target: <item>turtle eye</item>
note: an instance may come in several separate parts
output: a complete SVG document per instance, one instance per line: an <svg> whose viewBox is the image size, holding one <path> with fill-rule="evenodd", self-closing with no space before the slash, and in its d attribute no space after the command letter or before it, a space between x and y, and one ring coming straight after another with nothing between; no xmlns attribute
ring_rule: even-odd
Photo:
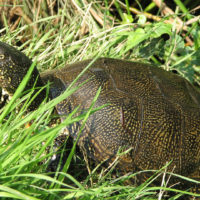
<svg viewBox="0 0 200 200"><path fill-rule="evenodd" d="M2 60L6 57L5 56L4 54L0 54L0 60Z"/></svg>

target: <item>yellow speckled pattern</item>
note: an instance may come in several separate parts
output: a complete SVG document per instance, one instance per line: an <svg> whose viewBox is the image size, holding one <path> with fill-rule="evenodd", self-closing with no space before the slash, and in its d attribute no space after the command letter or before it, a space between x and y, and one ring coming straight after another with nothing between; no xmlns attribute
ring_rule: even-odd
<svg viewBox="0 0 200 200"><path fill-rule="evenodd" d="M199 170L200 164L200 94L198 90L186 80L173 73L165 71L157 67L146 64L106 58L101 58L96 61L78 81L77 85L88 79L90 80L67 99L57 105L55 110L63 117L72 111L75 107L80 106L80 113L86 111L89 107L99 87L103 87L101 93L95 105L97 107L105 104L109 105L91 115L88 120L79 140L79 144L86 153L90 157L97 161L102 161L106 159L112 161L115 157L119 149L125 150L131 149L129 153L123 156L120 160L119 166L123 170L131 171L149 169L159 169L169 161L173 160L170 170L175 166L175 172L180 174L189 176ZM22 54L23 59L15 58L15 54L21 54L13 48L10 49L0 42L0 86L8 90L13 92L17 87L31 63L29 59ZM89 64L90 60L80 62L70 65L58 70L49 71L40 75L44 85L47 81L51 82L50 94L53 99L61 94L83 69ZM82 122L79 122L67 128L73 138L76 138ZM2 58L4 59L10 56L12 61L6 62L2 62ZM35 69L32 79L34 80L38 73ZM7 54L2 53L3 49L8 49ZM38 86L42 85L39 78ZM30 81L29 87L34 82ZM38 101L33 105L37 106Z"/></svg>
<svg viewBox="0 0 200 200"><path fill-rule="evenodd" d="M88 119L86 126L81 136L79 143L89 156L96 160L101 161L107 159L113 160L117 152L121 146L125 150L131 148L130 153L122 157L120 162L121 168L129 171L137 169L141 170L146 169L158 169L165 165L169 161L173 160L173 164L168 168L172 169L176 165L175 172L184 175L189 175L198 168L199 164L200 140L200 95L196 88L191 85L188 81L175 74L171 73L150 65L105 58L97 60L93 65L81 78L76 85L88 79L91 79L84 86L69 98L58 104L56 108L59 114L63 115L72 111L76 106L81 105L80 112L87 110L99 86L102 86L102 91L99 98L96 103L96 107L109 103L110 105L95 113ZM89 63L89 60L69 65L62 69L51 71L42 75L43 80L55 80L51 88L52 94L59 95L59 88L61 93ZM69 131L74 138L76 138L81 123L74 126L69 127Z"/></svg>
<svg viewBox="0 0 200 200"><path fill-rule="evenodd" d="M140 169L158 169L165 165L169 161L173 160L173 164L171 168L175 165L175 172L186 175L188 175L192 172L199 166L200 138L200 95L196 88L191 85L188 81L175 74L171 73L150 65L106 58L100 58L93 65L80 79L76 85L88 79L91 79L69 98L65 100L56 107L58 113L62 115L71 112L76 106L81 105L80 111L87 110L99 86L102 86L102 91L96 103L96 107L109 103L110 105L95 113L90 117L84 130L81 136L80 143L91 157L97 160L101 161L107 158L112 159L121 146L126 149L132 148L129 154L125 156L121 160L121 165L129 170ZM69 65L62 69L49 72L48 76L57 79L56 84L52 86L52 90L68 86L81 71L88 65L90 61L85 61ZM76 139L77 127L70 131L72 136ZM48 74L44 74L44 79Z"/></svg>

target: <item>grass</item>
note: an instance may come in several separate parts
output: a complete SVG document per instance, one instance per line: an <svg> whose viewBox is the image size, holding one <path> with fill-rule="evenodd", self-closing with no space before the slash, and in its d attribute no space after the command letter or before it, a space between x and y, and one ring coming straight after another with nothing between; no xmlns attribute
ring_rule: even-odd
<svg viewBox="0 0 200 200"><path fill-rule="evenodd" d="M164 23L168 16L161 18L159 14L153 13L154 17L160 17L160 21L153 21L144 13L132 15L133 8L129 1L125 1L126 10L118 0L111 8L109 1L104 1L105 6L91 1L65 1L57 0L53 8L43 1L35 4L33 0L23 1L16 1L20 14L15 16L19 21L11 31L12 26L7 15L2 15L4 26L0 31L1 36L0 40L13 45L17 45L20 50L37 62L37 68L41 71L49 69L64 67L67 63L72 63L82 60L101 56L139 61L157 64L167 70L174 70L191 82L199 85L200 41L199 21L188 25L187 31L181 30L177 33L176 19L172 24ZM98 166L92 170L90 175L85 175L84 162L77 163L78 156L74 146L69 149L69 155L64 165L64 170L53 173L48 172L48 163L54 153L53 151L55 139L62 131L62 129L70 124L81 120L85 121L92 110L92 106L88 113L75 117L77 110L70 114L62 124L58 124L54 127L47 126L52 118L53 107L59 102L68 97L76 89L71 87L61 96L49 102L44 101L36 111L29 113L25 113L30 94L20 98L26 79L22 83L10 102L1 112L0 121L0 198L5 199L119 199L162 199L164 191L172 190L172 199L177 199L187 191L177 191L164 183L156 187L149 184L159 176L165 177L165 167L159 171L148 180L139 186L131 185L126 185L127 181L136 174L113 177L112 173L114 166L106 170ZM184 4L179 1L175 1L178 6L173 18L181 17L183 21L193 19L197 16L192 15ZM136 9L141 11L141 7L148 13L156 7L153 2L143 8L141 4ZM82 170L78 169L74 174L71 173L70 166L80 165ZM27 99L17 114L15 108ZM26 123L34 121L29 128L25 128ZM187 44L188 38L193 41L191 46Z"/></svg>

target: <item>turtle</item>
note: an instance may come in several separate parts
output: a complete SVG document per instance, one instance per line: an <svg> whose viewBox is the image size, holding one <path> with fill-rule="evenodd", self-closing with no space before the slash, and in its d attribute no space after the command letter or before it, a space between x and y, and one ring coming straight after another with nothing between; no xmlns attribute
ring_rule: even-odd
<svg viewBox="0 0 200 200"><path fill-rule="evenodd" d="M175 169L174 172L189 177L199 173L200 161L200 91L188 81L177 74L167 71L154 65L118 59L108 58L98 58L77 81L75 86L85 82L79 89L66 99L56 105L55 110L62 118L73 111L78 105L81 113L88 109L99 87L101 87L101 92L95 104L95 108L106 104L106 106L91 115L88 119L78 141L78 145L82 148L88 157L94 160L98 163L106 160L109 164L115 159L119 151L127 151L127 153L122 155L119 159L118 168L127 172L132 172L149 169L159 169L169 162L172 162L168 169ZM27 56L12 46L0 41L0 87L12 96L27 72L32 62ZM60 95L67 89L70 84L92 60L85 60L72 64L67 64L62 68L49 70L39 74L37 68L35 68L25 90L32 88L34 84L36 89L43 86L49 81L50 85L49 97L52 99ZM71 137L76 139L82 122L81 121L67 128ZM40 93L31 105L30 110L36 109L46 96L46 91Z"/></svg>

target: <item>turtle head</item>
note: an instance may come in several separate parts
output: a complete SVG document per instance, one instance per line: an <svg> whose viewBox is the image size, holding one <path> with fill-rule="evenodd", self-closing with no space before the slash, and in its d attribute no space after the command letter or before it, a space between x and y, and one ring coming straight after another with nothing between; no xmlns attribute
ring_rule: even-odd
<svg viewBox="0 0 200 200"><path fill-rule="evenodd" d="M0 43L0 87L10 96L12 96L23 79L32 63L32 61L24 54L18 50L11 46L5 43L1 42ZM40 87L44 85L43 84L41 78L40 78L38 70L35 68L33 71L29 81L26 86L25 90L31 89L33 87L34 83L36 87ZM35 107L33 105L39 105L46 95L45 91L40 93L36 99L37 103L33 102L31 107ZM33 108L30 110L35 109Z"/></svg>

